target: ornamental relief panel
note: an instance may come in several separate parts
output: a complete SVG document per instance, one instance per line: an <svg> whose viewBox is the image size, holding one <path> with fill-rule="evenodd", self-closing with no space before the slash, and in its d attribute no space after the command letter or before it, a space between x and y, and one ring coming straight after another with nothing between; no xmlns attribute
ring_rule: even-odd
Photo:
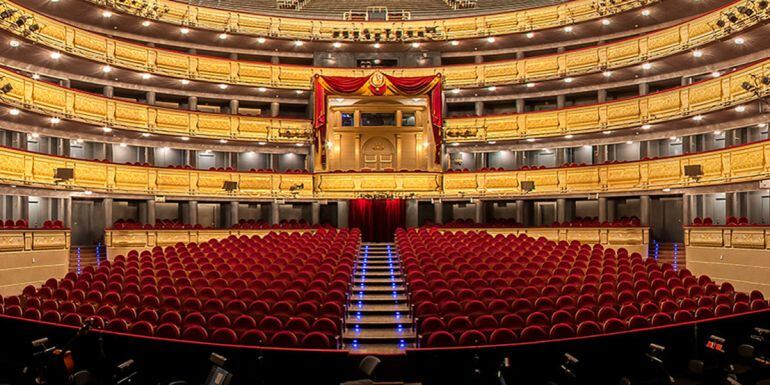
<svg viewBox="0 0 770 385"><path fill-rule="evenodd" d="M170 70L175 73L187 73L189 68L189 62L187 58L188 57L176 55L170 52L158 51L156 58L156 64L158 68Z"/></svg>
<svg viewBox="0 0 770 385"><path fill-rule="evenodd" d="M32 102L38 105L42 105L44 107L48 107L58 111L64 111L66 104L66 92L63 90L48 86L43 85L39 83L35 83L33 87L32 96Z"/></svg>
<svg viewBox="0 0 770 385"><path fill-rule="evenodd" d="M692 106L709 105L720 102L722 97L722 87L721 82L717 80L704 83L697 86L697 89L691 89L688 95L689 104Z"/></svg>
<svg viewBox="0 0 770 385"><path fill-rule="evenodd" d="M680 36L680 32L678 29L674 29L660 33L656 33L649 36L647 42L648 50L651 52L662 49L669 49L678 45L681 41Z"/></svg>
<svg viewBox="0 0 770 385"><path fill-rule="evenodd" d="M0 157L0 175L12 178L22 179L25 173L25 157L19 153L5 152Z"/></svg>
<svg viewBox="0 0 770 385"><path fill-rule="evenodd" d="M717 229L713 230L706 230L690 231L689 236L689 246L716 246L721 247L724 245L724 241L723 234L721 229Z"/></svg>
<svg viewBox="0 0 770 385"><path fill-rule="evenodd" d="M7 251L19 251L24 250L25 243L24 236L24 232L13 232L9 231L0 233L0 250Z"/></svg>
<svg viewBox="0 0 770 385"><path fill-rule="evenodd" d="M765 233L764 229L752 230L736 230L731 230L731 245L735 248L746 248L765 249Z"/></svg>

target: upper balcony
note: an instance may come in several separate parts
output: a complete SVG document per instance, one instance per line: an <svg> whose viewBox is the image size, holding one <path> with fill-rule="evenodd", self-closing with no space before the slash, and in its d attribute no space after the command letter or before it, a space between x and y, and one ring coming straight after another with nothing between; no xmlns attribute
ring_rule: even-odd
<svg viewBox="0 0 770 385"><path fill-rule="evenodd" d="M599 72L608 69L619 68L661 58L718 40L758 24L768 16L766 11L753 12L749 15L739 12L739 8L754 7L752 0L740 0L723 9L706 14L684 23L652 33L619 41L551 55L478 64L469 64L434 67L419 67L388 68L381 71L397 76L423 76L439 73L443 74L446 88L485 86L499 84L518 84ZM299 66L286 64L280 65L209 57L150 47L102 36L55 20L10 3L5 3L6 10L15 10L13 16L2 21L3 28L7 31L45 45L52 49L90 60L132 70L179 78L257 87L309 89L313 74L337 76L365 76L373 73L374 69ZM718 25L725 13L734 14L736 21L723 28ZM17 21L24 16L20 27ZM415 43L414 49L419 49L419 43Z"/></svg>

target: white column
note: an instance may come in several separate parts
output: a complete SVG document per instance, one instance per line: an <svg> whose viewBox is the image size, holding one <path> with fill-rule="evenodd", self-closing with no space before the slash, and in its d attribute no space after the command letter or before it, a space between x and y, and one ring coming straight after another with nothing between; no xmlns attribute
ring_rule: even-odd
<svg viewBox="0 0 770 385"><path fill-rule="evenodd" d="M419 205L417 200L413 199L406 200L405 217L405 223L406 227L418 227L418 216L419 208L418 210Z"/></svg>
<svg viewBox="0 0 770 385"><path fill-rule="evenodd" d="M346 200L341 200L337 202L338 220L338 228L349 227L349 202Z"/></svg>

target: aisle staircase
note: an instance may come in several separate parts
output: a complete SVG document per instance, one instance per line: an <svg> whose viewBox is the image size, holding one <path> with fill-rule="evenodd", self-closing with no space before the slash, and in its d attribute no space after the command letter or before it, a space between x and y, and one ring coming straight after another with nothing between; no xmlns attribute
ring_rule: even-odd
<svg viewBox="0 0 770 385"><path fill-rule="evenodd" d="M395 245L391 243L363 243L360 249L354 270L354 277L350 288L343 341L345 348L355 353L378 354L397 353L415 345L416 337L404 276L401 270L400 259Z"/></svg>
<svg viewBox="0 0 770 385"><path fill-rule="evenodd" d="M103 246L98 245L96 246L73 246L70 248L69 267L68 271L79 273L83 268L90 265L97 266L100 261L104 259L105 254Z"/></svg>
<svg viewBox="0 0 770 385"><path fill-rule="evenodd" d="M673 265L676 270L681 269L686 267L686 250L684 244L680 243L671 243L652 241L650 245L649 256L656 259L660 263L668 263Z"/></svg>

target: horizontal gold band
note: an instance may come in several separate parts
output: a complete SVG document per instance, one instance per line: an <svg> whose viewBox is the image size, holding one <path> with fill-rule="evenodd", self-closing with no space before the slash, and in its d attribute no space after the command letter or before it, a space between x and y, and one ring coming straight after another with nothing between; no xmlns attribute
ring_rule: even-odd
<svg viewBox="0 0 770 385"><path fill-rule="evenodd" d="M104 163L66 158L0 147L0 183L59 189L78 189L114 193L151 195L252 198L352 198L367 194L383 193L406 197L510 197L588 193L631 192L714 185L760 180L770 177L770 140L721 150L660 159L589 166L516 171L459 173L405 172L291 174L271 173L227 172L155 168ZM58 183L54 179L55 168L74 168L74 179ZM703 175L695 180L684 175L684 165L702 165ZM238 190L231 194L223 190L224 181L235 181L239 183ZM535 182L535 191L525 192L521 190L521 181Z"/></svg>
<svg viewBox="0 0 770 385"><path fill-rule="evenodd" d="M281 88L310 89L312 77L316 74L328 76L370 76L374 69L299 66L239 61L181 53L113 39L77 28L6 1L3 7L17 10L17 16L26 15L33 18L41 27L40 31L30 33L25 29L18 28L11 19L0 20L0 25L7 30L55 49L95 61L115 65L133 70L167 76L222 83ZM383 73L400 77L443 75L446 88L518 83L549 79L598 71L609 68L616 68L666 56L714 41L760 22L767 15L758 13L748 18L737 12L741 19L728 29L719 29L715 23L721 14L747 4L745 0L678 25L655 32L599 46L580 49L558 54L478 64L456 65L438 67L381 69Z"/></svg>

